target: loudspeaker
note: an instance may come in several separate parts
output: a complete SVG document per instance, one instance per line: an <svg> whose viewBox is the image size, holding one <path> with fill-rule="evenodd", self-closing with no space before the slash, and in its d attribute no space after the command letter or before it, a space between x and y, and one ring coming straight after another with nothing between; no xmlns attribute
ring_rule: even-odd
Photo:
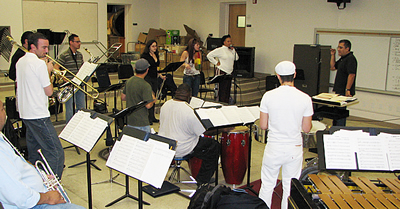
<svg viewBox="0 0 400 209"><path fill-rule="evenodd" d="M219 47L222 46L222 42L221 38L207 38L207 50L211 51L214 50L214 49Z"/></svg>
<svg viewBox="0 0 400 209"><path fill-rule="evenodd" d="M266 91L268 91L276 88L280 86L280 84L279 80L276 75L270 75L272 76L267 76L266 79Z"/></svg>
<svg viewBox="0 0 400 209"><path fill-rule="evenodd" d="M235 49L239 57L239 58L234 64L234 75L237 77L250 78L254 77L254 71L255 51L255 47L235 47Z"/></svg>

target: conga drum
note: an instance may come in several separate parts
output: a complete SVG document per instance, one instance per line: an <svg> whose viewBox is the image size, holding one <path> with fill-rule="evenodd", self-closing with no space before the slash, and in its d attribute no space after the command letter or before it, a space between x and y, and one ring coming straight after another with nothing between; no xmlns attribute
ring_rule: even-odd
<svg viewBox="0 0 400 209"><path fill-rule="evenodd" d="M221 137L221 160L222 168L224 176L226 183L231 184L241 184L244 178L245 174L247 170L248 162L249 136L249 129L243 126L239 126L232 131L228 133L224 132Z"/></svg>
<svg viewBox="0 0 400 209"><path fill-rule="evenodd" d="M202 161L203 160L196 157L193 157L189 159L189 168L191 172L191 176L194 178L196 178L198 174L201 167Z"/></svg>
<svg viewBox="0 0 400 209"><path fill-rule="evenodd" d="M326 129L326 125L323 123L322 122L313 120L312 123L312 127L309 133L306 133L302 132L303 142L303 148L316 148L317 146L316 132L321 130L325 130Z"/></svg>

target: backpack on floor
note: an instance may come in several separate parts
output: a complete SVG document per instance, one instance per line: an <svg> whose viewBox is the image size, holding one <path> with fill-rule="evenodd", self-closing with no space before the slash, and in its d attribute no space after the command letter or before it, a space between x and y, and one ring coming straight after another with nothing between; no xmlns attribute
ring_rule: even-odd
<svg viewBox="0 0 400 209"><path fill-rule="evenodd" d="M257 197L251 195L243 191L240 192L231 190L230 188L224 185L218 185L215 187L213 187L207 184L207 185L203 187L199 187L195 194L192 198L189 205L188 209L243 209L241 208L250 209L268 209L268 207L263 200Z"/></svg>

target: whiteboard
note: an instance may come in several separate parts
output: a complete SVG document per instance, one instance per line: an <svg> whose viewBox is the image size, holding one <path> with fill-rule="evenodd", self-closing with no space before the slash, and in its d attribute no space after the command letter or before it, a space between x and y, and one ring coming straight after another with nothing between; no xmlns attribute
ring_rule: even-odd
<svg viewBox="0 0 400 209"><path fill-rule="evenodd" d="M62 32L67 30L78 35L81 41L87 41L98 40L98 7L97 3L71 2L41 1L23 0L23 25L24 31L42 29L50 29L54 32Z"/></svg>
<svg viewBox="0 0 400 209"><path fill-rule="evenodd" d="M390 44L391 37L379 35L378 33L363 34L359 33L339 32L333 32L331 33L325 32L319 34L317 30L316 40L322 45L330 45L336 48L340 39L347 39L353 44L351 49L358 62L356 78L356 87L360 87L369 89L386 91L387 76ZM334 83L336 72L331 72L330 83ZM335 58L339 59L338 54Z"/></svg>
<svg viewBox="0 0 400 209"><path fill-rule="evenodd" d="M390 45L390 51L388 64L387 81L386 89L391 91L395 91L400 92L400 38L391 38Z"/></svg>

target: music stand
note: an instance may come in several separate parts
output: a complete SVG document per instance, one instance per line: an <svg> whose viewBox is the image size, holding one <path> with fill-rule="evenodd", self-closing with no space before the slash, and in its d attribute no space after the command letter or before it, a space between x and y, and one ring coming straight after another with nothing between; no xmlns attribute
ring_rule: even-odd
<svg viewBox="0 0 400 209"><path fill-rule="evenodd" d="M126 108L112 115L109 116L113 118L114 118L115 126L115 133L116 131L115 139L116 139L120 136L117 136L118 130L117 131L117 126L118 126L122 129L125 124L125 117L138 110L144 107L149 102L147 101L141 101L136 105ZM119 176L119 174L118 174L114 177L112 177L112 170L110 167L110 179L104 181L93 183L93 185L97 184L106 183L115 183L122 186L126 186L118 182L116 182L113 180ZM111 150L112 144L108 149L109 152L111 152ZM116 141L113 141L113 145L115 142ZM128 185L129 184L125 185L128 186Z"/></svg>
<svg viewBox="0 0 400 209"><path fill-rule="evenodd" d="M90 158L90 152L104 133L106 128L112 123L113 119L109 117L90 110L80 110L74 115L70 121L64 128L58 137L81 148L87 152L86 156L87 172L88 196L88 200L89 208L92 209L92 201L91 178L91 172L90 165L92 165Z"/></svg>
<svg viewBox="0 0 400 209"><path fill-rule="evenodd" d="M120 137L120 141L116 142L116 149L111 153L109 158L107 161L106 166L126 174L126 190L125 194L116 200L106 205L106 208L127 197L135 200L139 202L139 208L143 208L143 204L151 205L143 200L142 189L142 181L146 182L160 188L167 172L171 161L175 155L176 141L148 133L130 126L125 126ZM138 192L139 198L133 196L129 194L129 175L138 180ZM167 144L167 146L148 142L150 139ZM130 159L136 159L141 162L137 164ZM163 156L162 160L158 157L159 153ZM124 138L125 135L129 136L131 138ZM126 155L127 151L131 154ZM124 160L123 158L128 158Z"/></svg>
<svg viewBox="0 0 400 209"><path fill-rule="evenodd" d="M172 76L172 80L173 78L173 72L175 71L180 67L181 67L184 62L183 61L181 62L174 62L167 65L163 70L157 72L160 73L165 73L172 72L171 74ZM166 80L165 78L162 83L158 93L156 95L156 99L158 99L160 104L161 100L159 96L160 92L161 93L164 86L164 84Z"/></svg>

